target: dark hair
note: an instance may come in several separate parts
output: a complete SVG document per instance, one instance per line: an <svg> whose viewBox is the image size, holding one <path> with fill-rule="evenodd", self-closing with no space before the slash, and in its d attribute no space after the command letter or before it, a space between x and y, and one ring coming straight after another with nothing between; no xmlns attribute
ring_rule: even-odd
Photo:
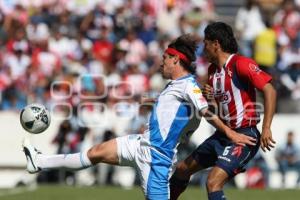
<svg viewBox="0 0 300 200"><path fill-rule="evenodd" d="M205 35L205 39L208 40L212 41L217 40L219 43L223 51L229 53L235 53L238 51L238 47L237 42L234 36L233 31L231 27L225 23L221 22L213 22L206 27L204 31Z"/></svg>
<svg viewBox="0 0 300 200"><path fill-rule="evenodd" d="M188 71L191 73L195 73L196 67L196 66L192 64L196 59L196 50L198 46L198 41L197 37L191 34L184 34L176 39L168 45L168 47L173 48L182 53L188 58L190 62L189 63L183 62L185 61L180 60L180 64Z"/></svg>

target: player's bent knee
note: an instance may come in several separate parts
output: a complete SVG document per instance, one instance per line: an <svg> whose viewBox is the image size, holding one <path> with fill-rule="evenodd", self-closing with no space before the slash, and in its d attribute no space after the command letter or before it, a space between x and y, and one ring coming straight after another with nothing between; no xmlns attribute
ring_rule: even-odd
<svg viewBox="0 0 300 200"><path fill-rule="evenodd" d="M180 162L177 166L176 168L175 175L177 178L186 179L190 179L191 174L192 175L188 167L184 162Z"/></svg>
<svg viewBox="0 0 300 200"><path fill-rule="evenodd" d="M177 177L186 179L190 179L190 178L193 174L194 173L190 168L185 162L181 162L176 166L176 170L175 173Z"/></svg>
<svg viewBox="0 0 300 200"><path fill-rule="evenodd" d="M96 145L90 149L89 149L87 154L92 164L105 163L109 164L118 165L119 163L119 161L117 153L117 147L116 140L114 139L103 143Z"/></svg>
<svg viewBox="0 0 300 200"><path fill-rule="evenodd" d="M88 150L87 155L90 160L93 163L91 164L96 164L103 161L105 159L104 150L101 144L100 144L98 145L97 145L93 147Z"/></svg>

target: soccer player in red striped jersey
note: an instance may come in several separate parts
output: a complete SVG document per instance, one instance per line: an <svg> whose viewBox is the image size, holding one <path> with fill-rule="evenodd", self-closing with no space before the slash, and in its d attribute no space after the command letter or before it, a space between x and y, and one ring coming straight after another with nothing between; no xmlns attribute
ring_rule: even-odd
<svg viewBox="0 0 300 200"><path fill-rule="evenodd" d="M256 138L257 142L255 146L234 144L231 140L222 134L217 130L213 135L206 140L188 157L183 161L178 164L175 172L170 181L170 186L171 200L175 200L184 191L188 184L191 175L200 170L212 167L208 175L206 186L209 200L222 200L226 199L223 191L223 186L238 173L245 171L245 166L256 154L260 145L263 151L270 150L274 147L275 143L272 137L272 133L270 128L275 109L276 99L276 94L275 90L271 84L272 77L261 70L255 62L251 59L237 54L238 46L232 30L230 26L222 22L215 22L208 25L205 30L204 47L204 55L211 64L208 70L208 82L203 89L203 94L215 107L218 114L222 121L237 132ZM258 111L259 107L256 101L256 90L260 90L264 95L264 105L260 106L264 109L264 115L262 133L259 132L256 126L260 120Z"/></svg>

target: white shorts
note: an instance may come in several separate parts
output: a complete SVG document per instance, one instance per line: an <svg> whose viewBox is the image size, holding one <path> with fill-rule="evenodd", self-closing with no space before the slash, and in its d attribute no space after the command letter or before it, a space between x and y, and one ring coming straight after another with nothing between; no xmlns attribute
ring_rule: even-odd
<svg viewBox="0 0 300 200"><path fill-rule="evenodd" d="M171 159L166 156L162 154L145 142L143 142L143 136L136 134L120 137L116 138L117 144L118 154L119 160L119 164L125 166L131 166L136 168L141 182L141 186L144 193L147 199L150 200L154 199L167 200L169 199L169 179L174 171L175 167Z"/></svg>

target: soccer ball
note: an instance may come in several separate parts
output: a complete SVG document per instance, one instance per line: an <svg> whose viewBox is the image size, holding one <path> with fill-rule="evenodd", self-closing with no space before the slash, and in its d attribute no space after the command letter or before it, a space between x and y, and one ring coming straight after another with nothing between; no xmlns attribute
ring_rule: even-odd
<svg viewBox="0 0 300 200"><path fill-rule="evenodd" d="M49 127L51 119L50 116L49 112L45 106L38 104L31 104L29 105L28 105L24 108L23 109L20 114L20 121L23 128L27 131L33 134L38 134L44 131Z"/></svg>

